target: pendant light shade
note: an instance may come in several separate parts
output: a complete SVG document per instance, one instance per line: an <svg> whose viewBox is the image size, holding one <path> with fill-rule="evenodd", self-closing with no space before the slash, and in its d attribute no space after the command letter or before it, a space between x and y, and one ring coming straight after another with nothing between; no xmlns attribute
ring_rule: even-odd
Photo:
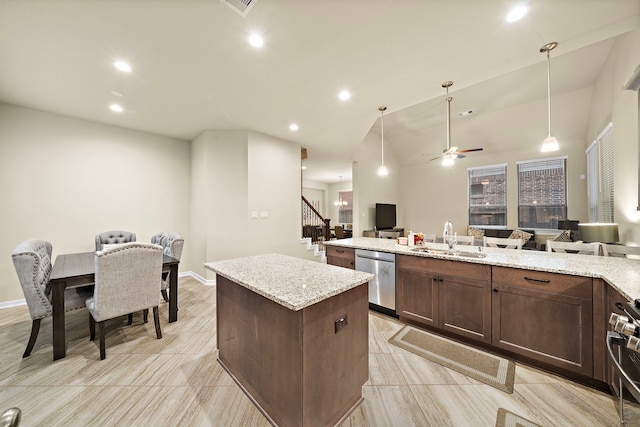
<svg viewBox="0 0 640 427"><path fill-rule="evenodd" d="M378 169L378 175L381 176L386 176L388 175L388 171L385 165L384 164L384 126L383 122L384 118L383 119L384 111L388 108L384 106L381 106L378 108L381 113L381 165Z"/></svg>
<svg viewBox="0 0 640 427"><path fill-rule="evenodd" d="M546 44L540 48L540 52L546 53L547 59L547 87L548 109L548 136L544 140L541 149L542 152L548 152L555 151L559 150L559 146L558 142L555 137L551 136L551 106L550 83L550 56L549 52L558 46L558 42L552 42L547 44Z"/></svg>

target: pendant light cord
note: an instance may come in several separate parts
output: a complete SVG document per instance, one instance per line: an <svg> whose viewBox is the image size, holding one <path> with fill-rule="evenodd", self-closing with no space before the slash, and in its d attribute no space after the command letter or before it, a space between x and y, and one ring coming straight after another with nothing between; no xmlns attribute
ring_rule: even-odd
<svg viewBox="0 0 640 427"><path fill-rule="evenodd" d="M548 93L548 137L551 137L551 102L550 97L551 99L550 90L550 57L549 48L546 52L547 56L548 80L547 79Z"/></svg>

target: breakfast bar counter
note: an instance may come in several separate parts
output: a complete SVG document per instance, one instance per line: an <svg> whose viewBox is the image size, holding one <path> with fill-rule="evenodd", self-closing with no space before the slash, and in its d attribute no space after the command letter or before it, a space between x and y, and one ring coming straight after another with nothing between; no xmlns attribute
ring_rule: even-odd
<svg viewBox="0 0 640 427"><path fill-rule="evenodd" d="M327 426L340 424L362 401L362 386L368 379L368 281L375 277L371 274L278 254L267 254L207 263L204 267L216 273L218 361L273 425L286 426Z"/></svg>
<svg viewBox="0 0 640 427"><path fill-rule="evenodd" d="M422 248L398 245L394 239L385 239L361 237L349 239L335 240L325 243L325 245L388 252L400 255L409 255L434 258L513 268L596 278L602 279L630 301L640 297L640 260L613 257L609 257L526 250L514 250L486 247L482 248L484 257L478 258L472 256L479 251L477 246L456 245L460 255L452 255L441 253L449 247L442 243L428 243Z"/></svg>

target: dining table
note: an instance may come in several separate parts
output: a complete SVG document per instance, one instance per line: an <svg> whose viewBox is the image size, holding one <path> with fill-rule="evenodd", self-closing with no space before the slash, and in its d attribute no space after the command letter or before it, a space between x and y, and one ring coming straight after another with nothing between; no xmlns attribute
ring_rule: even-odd
<svg viewBox="0 0 640 427"><path fill-rule="evenodd" d="M89 285L95 282L95 252L82 252L84 253L61 254L56 257L50 276L52 315L53 343L53 359L57 360L66 357L66 339L64 299L65 289ZM178 303L178 270L179 260L164 254L162 272L169 272L169 323L177 321ZM160 290L160 283L161 277L159 277L158 290Z"/></svg>

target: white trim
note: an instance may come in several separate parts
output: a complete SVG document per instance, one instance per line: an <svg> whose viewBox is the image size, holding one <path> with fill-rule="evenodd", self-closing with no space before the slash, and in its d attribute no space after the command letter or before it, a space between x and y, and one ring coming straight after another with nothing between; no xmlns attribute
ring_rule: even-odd
<svg viewBox="0 0 640 427"><path fill-rule="evenodd" d="M501 163L499 164L495 164L483 166L468 167L467 170L468 171L480 169L486 169L490 168L505 167L505 168L509 165L506 163Z"/></svg>
<svg viewBox="0 0 640 427"><path fill-rule="evenodd" d="M526 163L539 162L555 160L564 159L564 160L568 159L568 155L563 155L561 156L551 157L545 158L541 158L529 160L517 161L516 162L517 165Z"/></svg>
<svg viewBox="0 0 640 427"><path fill-rule="evenodd" d="M215 286L216 282L215 279L206 279L203 277L192 271L187 271L189 272L183 272L178 274L178 277L191 277L197 280L203 284L209 286Z"/></svg>
<svg viewBox="0 0 640 427"><path fill-rule="evenodd" d="M609 122L605 127L601 133L596 137L597 140L601 140L605 135L613 126L612 122ZM594 142L595 144L595 141Z"/></svg>
<svg viewBox="0 0 640 427"><path fill-rule="evenodd" d="M587 153L597 144L597 140L594 140L587 148L585 151L585 153Z"/></svg>
<svg viewBox="0 0 640 427"><path fill-rule="evenodd" d="M0 310L3 309L26 305L26 300L24 299L20 299L18 300L8 301L4 302L0 302Z"/></svg>

